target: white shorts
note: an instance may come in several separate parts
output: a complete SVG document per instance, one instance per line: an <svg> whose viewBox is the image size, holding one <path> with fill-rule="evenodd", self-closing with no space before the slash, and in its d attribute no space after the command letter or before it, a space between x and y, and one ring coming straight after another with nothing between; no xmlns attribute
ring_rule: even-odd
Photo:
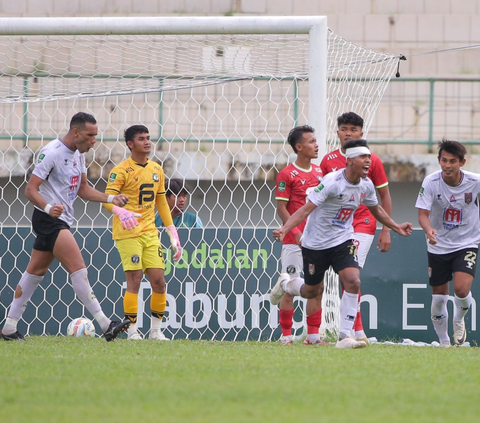
<svg viewBox="0 0 480 423"><path fill-rule="evenodd" d="M301 247L295 244L282 244L281 263L281 272L289 274L291 279L299 278L303 269L303 261Z"/></svg>
<svg viewBox="0 0 480 423"><path fill-rule="evenodd" d="M359 266L361 268L363 268L369 251L371 246L374 239L374 235L363 233L354 233L354 241L357 248L357 254Z"/></svg>

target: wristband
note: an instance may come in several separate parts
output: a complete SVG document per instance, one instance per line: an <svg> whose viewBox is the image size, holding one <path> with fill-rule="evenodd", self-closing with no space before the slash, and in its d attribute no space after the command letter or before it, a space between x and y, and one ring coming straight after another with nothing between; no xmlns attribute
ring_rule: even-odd
<svg viewBox="0 0 480 423"><path fill-rule="evenodd" d="M108 203L113 203L113 200L115 196L113 195L108 195L107 202Z"/></svg>
<svg viewBox="0 0 480 423"><path fill-rule="evenodd" d="M43 210L44 210L45 213L49 215L50 210L52 207L53 206L47 203Z"/></svg>

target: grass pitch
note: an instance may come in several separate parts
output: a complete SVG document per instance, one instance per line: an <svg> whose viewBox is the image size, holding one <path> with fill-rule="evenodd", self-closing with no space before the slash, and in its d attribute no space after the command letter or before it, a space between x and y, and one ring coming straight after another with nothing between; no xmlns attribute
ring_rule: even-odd
<svg viewBox="0 0 480 423"><path fill-rule="evenodd" d="M257 422L446 422L459 421L463 423L480 421L480 350L476 348L442 348L372 345L363 350L338 350L331 346L282 346L277 343L239 342L175 341L167 342L118 340L108 344L102 339L50 337L29 337L25 343L0 341L0 423L53 423L194 422L224 423Z"/></svg>

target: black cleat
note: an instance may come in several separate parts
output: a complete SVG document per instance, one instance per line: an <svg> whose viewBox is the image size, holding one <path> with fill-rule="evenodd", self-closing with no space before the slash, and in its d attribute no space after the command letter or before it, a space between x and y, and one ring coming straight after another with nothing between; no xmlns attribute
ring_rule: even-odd
<svg viewBox="0 0 480 423"><path fill-rule="evenodd" d="M127 330L130 324L131 323L129 319L127 319L120 322L118 321L111 321L111 322L108 328L104 333L104 336L107 342L113 341L118 335L118 334Z"/></svg>
<svg viewBox="0 0 480 423"><path fill-rule="evenodd" d="M6 341L26 341L23 335L17 331L8 335L1 332L0 333L0 337Z"/></svg>

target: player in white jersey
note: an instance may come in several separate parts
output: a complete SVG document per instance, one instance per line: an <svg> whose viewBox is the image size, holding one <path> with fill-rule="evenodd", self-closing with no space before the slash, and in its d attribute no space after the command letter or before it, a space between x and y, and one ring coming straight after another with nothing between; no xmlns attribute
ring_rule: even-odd
<svg viewBox="0 0 480 423"><path fill-rule="evenodd" d="M460 170L466 162L466 149L461 143L444 139L439 144L438 161L442 169L426 177L423 182L416 203L419 215L419 222L426 234L429 272L429 282L432 288L431 318L441 346L451 347L448 331L448 316L447 303L449 296L449 284L453 273L454 307L453 325L454 331L454 342L458 345L465 343L466 335L464 318L472 303L471 287L475 274L480 234L479 209L477 196L480 192L480 175Z"/></svg>
<svg viewBox="0 0 480 423"><path fill-rule="evenodd" d="M356 247L353 241L353 214L360 204L366 204L376 219L402 236L409 236L412 231L412 224L407 222L399 225L393 221L378 203L373 183L367 176L371 160L371 154L364 139L348 141L344 146L346 152L347 164L346 168L326 175L319 186L308 195L306 204L293 214L281 228L273 231L274 238L280 240L291 230L308 217L302 239L302 251L304 270L304 283L300 283L298 278L292 281L280 279L272 290L270 298L272 303L278 302L284 294L299 295L305 298L315 298L323 289L323 277L330 265L338 275L345 290L340 303L340 332L336 348L364 348L367 344L363 341L358 341L351 337L352 330L357 310L358 291L360 287L360 275Z"/></svg>
<svg viewBox="0 0 480 423"><path fill-rule="evenodd" d="M25 190L26 197L34 206L32 225L36 237L29 263L16 288L15 294L0 335L5 340L24 340L23 335L16 330L18 322L35 290L42 280L54 258L58 259L70 275L75 293L100 325L107 341L112 341L117 335L128 327L129 321L111 321L103 312L100 305L93 292L88 280L87 270L80 250L70 230L74 220L73 204L77 195L85 200L100 202L109 202L119 206L125 205L129 198L124 195L110 196L89 186L87 180L84 154L96 143L97 127L95 118L87 113L79 112L72 117L68 133L63 138L54 140L41 150L34 170ZM128 218L134 223L134 215Z"/></svg>

